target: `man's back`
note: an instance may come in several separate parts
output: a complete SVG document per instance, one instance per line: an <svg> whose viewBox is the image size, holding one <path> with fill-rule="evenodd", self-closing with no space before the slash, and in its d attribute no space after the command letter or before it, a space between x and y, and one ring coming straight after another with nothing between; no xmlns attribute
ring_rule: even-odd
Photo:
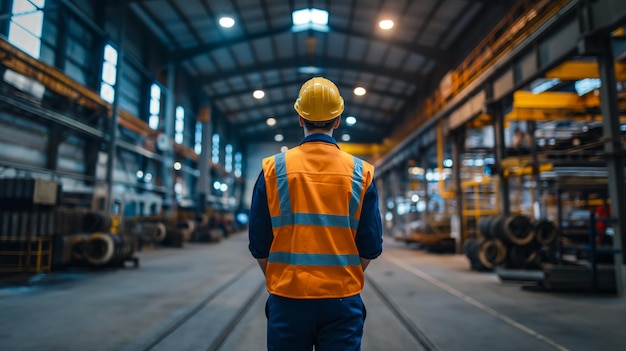
<svg viewBox="0 0 626 351"><path fill-rule="evenodd" d="M336 145L321 141L310 141L284 153L273 156L262 161L274 237L267 268L268 290L273 294L293 298L337 298L355 295L361 292L364 278L355 238L360 216L360 204L373 178L373 166L338 149Z"/></svg>

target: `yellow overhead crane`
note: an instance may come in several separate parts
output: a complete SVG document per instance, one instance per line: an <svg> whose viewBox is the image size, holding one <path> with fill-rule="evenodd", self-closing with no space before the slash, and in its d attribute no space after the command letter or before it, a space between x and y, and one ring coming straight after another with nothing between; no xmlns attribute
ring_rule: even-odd
<svg viewBox="0 0 626 351"><path fill-rule="evenodd" d="M567 120L586 121L601 120L602 117L598 110L601 104L599 96L593 93L589 93L581 96L574 92L544 92L536 94L528 91L516 91L513 97L513 110L506 117L506 121L521 120L543 121L552 120ZM599 72L598 63L594 61L567 61L547 72L545 77L549 79L558 79L564 81L575 81L588 78L599 78ZM626 63L617 62L615 66L616 77L617 81L626 81ZM620 95L619 109L626 109L626 96ZM626 123L626 115L621 115L620 119Z"/></svg>
<svg viewBox="0 0 626 351"><path fill-rule="evenodd" d="M531 120L538 121L561 120L601 120L602 117L600 113L593 113L592 110L600 108L600 97L592 93L581 96L574 92L544 92L537 94L526 91L518 91L514 93L513 102L513 110L505 116L507 121L518 120ZM622 98L619 104L620 109L626 109L626 99ZM626 116L622 115L621 119L626 122Z"/></svg>
<svg viewBox="0 0 626 351"><path fill-rule="evenodd" d="M588 78L599 78L599 72L598 63L594 61L567 61L546 73L546 78L553 79L568 80L573 81ZM626 63L615 63L616 80L621 81L626 81Z"/></svg>

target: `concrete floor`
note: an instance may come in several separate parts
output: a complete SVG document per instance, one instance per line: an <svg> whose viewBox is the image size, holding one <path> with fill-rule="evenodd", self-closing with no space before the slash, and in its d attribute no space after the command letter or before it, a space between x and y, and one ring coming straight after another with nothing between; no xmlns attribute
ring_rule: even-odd
<svg viewBox="0 0 626 351"><path fill-rule="evenodd" d="M263 310L267 294L262 286L262 274L248 252L246 235L237 234L217 244L186 244L183 249L167 248L140 252L141 268L104 271L77 271L48 274L30 286L14 287L0 286L0 350L202 350L249 351L265 349L265 319ZM363 297L368 311L362 350L367 351L424 350L413 334L423 333L434 350L626 350L626 299L607 295L561 294L522 290L519 284L501 283L495 274L472 272L464 255L431 254L416 250L386 238L384 255L370 265L366 274L368 281ZM226 328L238 313L243 313L235 327ZM153 348L156 338L167 331L167 336ZM197 312L182 323L178 322L192 311ZM244 310L242 305L251 298L250 309ZM381 289L390 302L384 300L375 288ZM397 314L392 313L389 303L399 309Z"/></svg>

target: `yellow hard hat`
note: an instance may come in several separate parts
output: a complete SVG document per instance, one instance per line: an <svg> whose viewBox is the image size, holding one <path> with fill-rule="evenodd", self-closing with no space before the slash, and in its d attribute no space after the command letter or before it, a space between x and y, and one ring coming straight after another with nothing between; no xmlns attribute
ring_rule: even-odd
<svg viewBox="0 0 626 351"><path fill-rule="evenodd" d="M321 77L316 77L309 80L302 85L298 97L294 103L294 107L301 117L312 122L318 122L327 121L339 116L344 111L344 101L340 94L336 85L328 79Z"/></svg>

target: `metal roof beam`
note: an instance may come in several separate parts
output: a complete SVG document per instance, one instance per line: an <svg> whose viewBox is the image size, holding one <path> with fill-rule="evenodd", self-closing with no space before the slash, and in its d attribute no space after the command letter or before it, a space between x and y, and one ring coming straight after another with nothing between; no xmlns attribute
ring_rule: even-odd
<svg viewBox="0 0 626 351"><path fill-rule="evenodd" d="M265 31L248 34L233 38L229 40L200 45L185 49L177 50L171 54L172 60L176 62L180 62L191 59L197 56L209 53L216 50L227 47L264 38L271 38L278 35L291 32L292 25L272 29ZM433 60L440 64L449 65L450 61L449 56L443 50L429 46L404 41L392 38L380 38L381 42L388 44L393 47L397 47L413 53L418 54L428 59ZM351 37L361 38L369 41L378 39L377 37L364 34L351 29L347 29L335 27L330 27L330 32L341 34Z"/></svg>
<svg viewBox="0 0 626 351"><path fill-rule="evenodd" d="M283 81L271 84L263 85L258 87L266 91L292 85L299 87L306 79L297 78L293 80ZM411 96L407 94L398 94L373 88L371 87L366 87L367 91L367 94L373 94L396 99L403 101ZM228 93L211 95L210 97L215 100L231 97L251 94L251 90L247 88L245 89L235 90ZM334 82L342 91L352 91L355 87L354 85L344 84L340 82ZM342 94L344 97L348 94L344 93Z"/></svg>
<svg viewBox="0 0 626 351"><path fill-rule="evenodd" d="M203 85L225 80L238 76L243 76L254 73L258 73L272 70L295 69L299 67L308 67L312 61L321 67L328 69L334 69L364 72L410 83L415 83L415 77L411 77L401 70L390 70L380 66L340 60L331 59L327 60L322 57L316 57L313 61L309 55L302 55L297 57L269 62L240 68L241 69L222 70L216 73L203 76L197 76L196 80L199 84ZM313 75L307 74L301 75L308 77Z"/></svg>

